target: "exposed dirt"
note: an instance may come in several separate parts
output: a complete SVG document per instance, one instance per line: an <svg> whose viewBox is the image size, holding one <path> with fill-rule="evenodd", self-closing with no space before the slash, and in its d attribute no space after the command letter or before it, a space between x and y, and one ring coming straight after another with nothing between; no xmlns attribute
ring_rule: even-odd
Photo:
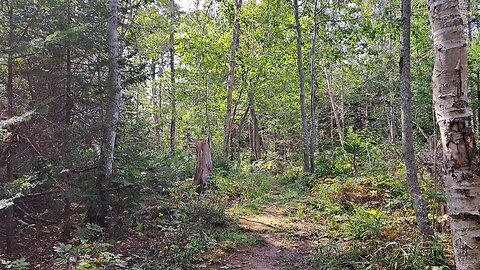
<svg viewBox="0 0 480 270"><path fill-rule="evenodd" d="M286 209L284 207L271 204L259 215L248 217L240 217L239 224L246 232L250 233L263 240L259 245L233 251L222 264L216 265L214 269L276 270L311 269L308 264L307 257L314 243L309 240L314 231L312 224L300 222L290 222L287 216L284 214Z"/></svg>

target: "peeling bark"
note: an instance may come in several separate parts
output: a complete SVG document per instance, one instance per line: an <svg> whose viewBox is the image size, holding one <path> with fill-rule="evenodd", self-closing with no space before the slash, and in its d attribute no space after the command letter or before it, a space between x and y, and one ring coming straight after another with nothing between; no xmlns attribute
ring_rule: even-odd
<svg viewBox="0 0 480 270"><path fill-rule="evenodd" d="M462 19L460 15L458 0L428 0L428 6L435 51L435 63L432 77L433 85L433 99L436 118L440 129L443 151L443 177L452 234L452 238L457 270L469 270L480 269L480 217L480 176L478 170L478 155L476 149L476 143L471 122L472 114L468 107L467 84L467 65L466 44Z"/></svg>

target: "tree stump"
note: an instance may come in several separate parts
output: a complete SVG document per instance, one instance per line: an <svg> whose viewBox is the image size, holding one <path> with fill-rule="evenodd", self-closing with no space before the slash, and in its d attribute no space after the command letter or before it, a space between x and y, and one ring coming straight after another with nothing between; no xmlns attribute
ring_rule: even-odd
<svg viewBox="0 0 480 270"><path fill-rule="evenodd" d="M208 181L208 177L210 176L213 166L212 162L211 147L211 139L208 137L195 143L196 153L196 166L194 179L194 183L197 187L196 190L198 194L204 193L206 189Z"/></svg>

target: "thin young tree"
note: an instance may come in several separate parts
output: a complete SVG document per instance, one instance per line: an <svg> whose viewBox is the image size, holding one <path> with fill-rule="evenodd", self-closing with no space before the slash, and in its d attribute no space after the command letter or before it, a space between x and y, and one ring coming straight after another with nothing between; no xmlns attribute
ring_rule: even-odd
<svg viewBox="0 0 480 270"><path fill-rule="evenodd" d="M413 143L412 112L411 72L410 55L410 36L411 14L411 0L402 0L401 41L400 68L401 107L402 135L403 149L403 153L406 169L407 182L412 199L412 202L416 217L417 224L422 235L430 238L434 233L428 218L428 213L424 203L417 175L417 168Z"/></svg>
<svg viewBox="0 0 480 270"><path fill-rule="evenodd" d="M119 49L119 36L117 28L118 24L118 16L119 0L108 0L107 5L108 10L107 31L107 39L109 63L109 67L106 108L102 126L103 131L101 144L100 163L100 172L97 177L97 185L99 200L97 206L92 208L89 212L89 219L98 223L105 226L105 220L108 215L107 198L105 190L106 185L110 182L113 171L113 162L116 133L116 129L119 118L121 97L120 70L119 62L120 58Z"/></svg>
<svg viewBox="0 0 480 270"><path fill-rule="evenodd" d="M174 62L175 58L175 52L174 45L175 41L174 37L175 33L174 23L175 17L175 1L171 0L171 16L170 20L171 25L170 34L170 42L169 46L170 56L170 70L171 104L171 111L170 134L170 152L172 155L175 151L176 141L175 142L176 134L176 100L175 77L175 66Z"/></svg>
<svg viewBox="0 0 480 270"><path fill-rule="evenodd" d="M236 52L239 44L240 30L240 15L242 4L242 0L235 0L235 14L234 23L230 48L229 70L228 75L227 86L227 90L226 111L224 123L224 130L223 151L225 156L229 156L231 141L232 112L233 94L235 84L235 80L236 56Z"/></svg>
<svg viewBox="0 0 480 270"><path fill-rule="evenodd" d="M302 128L303 154L304 156L304 172L310 172L309 143L308 129L306 108L305 101L305 79L303 67L302 38L301 27L300 23L299 16L298 0L293 0L294 7L295 25L296 30L297 34L297 65L299 77L300 95L300 105Z"/></svg>
<svg viewBox="0 0 480 270"><path fill-rule="evenodd" d="M467 65L466 42L464 34L464 26L460 15L458 0L428 0L428 7L435 52L435 59L432 77L433 99L436 118L439 127L443 152L443 179L447 202L456 266L456 270L473 270L480 269L480 243L479 239L480 231L480 214L479 210L480 200L480 174L478 170L479 163L475 137L472 126L472 114L468 104L469 103L467 81L468 76Z"/></svg>
<svg viewBox="0 0 480 270"><path fill-rule="evenodd" d="M314 173L315 168L315 153L317 134L317 123L316 100L316 77L315 75L316 69L315 65L316 61L316 48L318 28L317 16L318 8L318 0L314 0L313 19L314 27L313 34L311 51L310 68L310 86L311 90L310 97L311 102L310 107L310 165L309 163L311 173Z"/></svg>
<svg viewBox="0 0 480 270"><path fill-rule="evenodd" d="M7 99L7 117L11 118L15 115L14 102L13 72L14 70L13 45L14 39L14 17L12 4L7 1L8 17L8 23L9 27L8 36L9 37L7 61L7 79L5 87ZM14 210L13 205L6 208L5 213L6 217L5 221L6 243L6 254L12 254L15 249L15 233ZM15 145L8 145L6 150L7 154L6 165L6 183L10 182L14 180L15 150Z"/></svg>

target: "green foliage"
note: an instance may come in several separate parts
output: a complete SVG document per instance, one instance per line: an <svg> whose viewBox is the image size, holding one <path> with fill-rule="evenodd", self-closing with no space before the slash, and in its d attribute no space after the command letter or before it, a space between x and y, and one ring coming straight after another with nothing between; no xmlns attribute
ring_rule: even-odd
<svg viewBox="0 0 480 270"><path fill-rule="evenodd" d="M320 142L322 150L316 157L315 177L353 176L356 175L370 175L384 172L395 165L396 160L400 155L396 146L382 143L384 137L378 134L371 133L367 130L355 130L350 126L345 137L345 142L344 147L335 146L328 140Z"/></svg>
<svg viewBox="0 0 480 270"><path fill-rule="evenodd" d="M117 269L126 269L128 265L127 261L131 258L123 258L122 254L115 254L108 251L108 249L113 245L105 243L92 243L84 242L78 245L66 244L61 244L54 247L54 249L58 256L55 261L55 265L73 265L77 269L81 270L86 269L104 269L110 267L114 267Z"/></svg>
<svg viewBox="0 0 480 270"><path fill-rule="evenodd" d="M28 269L30 265L30 264L25 258L21 258L13 261L8 260L0 259L0 264L7 269Z"/></svg>
<svg viewBox="0 0 480 270"><path fill-rule="evenodd" d="M317 252L311 256L311 262L319 267L318 269L332 270L349 269L401 269L405 270L408 269L450 269L439 244L436 242L429 243L418 240L412 243L392 242L369 242L362 244L354 242L352 243L344 243L336 241L319 245Z"/></svg>
<svg viewBox="0 0 480 270"><path fill-rule="evenodd" d="M209 194L209 196L197 199L193 201L188 207L188 214L190 222L197 222L203 225L213 227L226 227L230 222L229 218L226 215L226 206L222 199L217 197L219 195L213 194Z"/></svg>
<svg viewBox="0 0 480 270"><path fill-rule="evenodd" d="M84 226L78 226L76 232L77 237L83 241L94 240L98 239L104 236L105 236L105 234L104 229L100 226L95 224L89 223L88 223Z"/></svg>

